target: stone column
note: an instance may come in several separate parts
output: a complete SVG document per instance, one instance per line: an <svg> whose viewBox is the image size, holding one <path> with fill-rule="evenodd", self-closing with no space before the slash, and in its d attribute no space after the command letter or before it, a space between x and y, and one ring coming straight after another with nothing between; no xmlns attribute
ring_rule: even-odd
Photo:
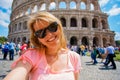
<svg viewBox="0 0 120 80"><path fill-rule="evenodd" d="M86 9L89 10L90 10L90 0L87 0Z"/></svg>
<svg viewBox="0 0 120 80"><path fill-rule="evenodd" d="M68 14L67 18L66 23L67 21L67 26L66 26L68 30L70 27L70 18Z"/></svg>
<svg viewBox="0 0 120 80"><path fill-rule="evenodd" d="M82 27L81 22L82 16L80 14L78 17L78 26L80 30L82 28L81 25Z"/></svg>
<svg viewBox="0 0 120 80"><path fill-rule="evenodd" d="M89 30L92 30L92 21L93 17L89 17L88 20L88 26Z"/></svg>
<svg viewBox="0 0 120 80"><path fill-rule="evenodd" d="M89 48L91 51L91 47L93 46L93 36L91 36L93 35L89 36Z"/></svg>
<svg viewBox="0 0 120 80"><path fill-rule="evenodd" d="M100 44L102 47L103 45L103 39L102 35L99 36Z"/></svg>
<svg viewBox="0 0 120 80"><path fill-rule="evenodd" d="M79 0L78 0L76 4L76 7L78 11L80 8L80 4Z"/></svg>
<svg viewBox="0 0 120 80"><path fill-rule="evenodd" d="M55 0L56 6L56 10L59 10L59 5L58 0Z"/></svg>
<svg viewBox="0 0 120 80"><path fill-rule="evenodd" d="M98 21L99 25L99 29L102 30L102 24L100 16L99 17Z"/></svg>
<svg viewBox="0 0 120 80"><path fill-rule="evenodd" d="M46 1L46 10L49 11L49 2Z"/></svg>
<svg viewBox="0 0 120 80"><path fill-rule="evenodd" d="M71 9L70 8L70 5L68 0L67 1L66 6L67 4L67 10Z"/></svg>
<svg viewBox="0 0 120 80"><path fill-rule="evenodd" d="M30 14L32 14L32 7L30 5Z"/></svg>

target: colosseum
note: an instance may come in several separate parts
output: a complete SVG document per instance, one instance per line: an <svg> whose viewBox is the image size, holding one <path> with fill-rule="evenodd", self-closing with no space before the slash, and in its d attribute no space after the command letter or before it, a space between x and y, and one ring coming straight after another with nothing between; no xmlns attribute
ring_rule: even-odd
<svg viewBox="0 0 120 80"><path fill-rule="evenodd" d="M28 16L35 13L39 11L47 11L51 13L61 20L64 30L65 36L66 34L67 43L73 45L81 45L81 44L90 46L94 45L92 44L104 46L105 43L108 42L115 44L114 38L115 34L113 30L112 32L109 27L108 20L108 16L107 14L102 12L99 5L98 0L13 0L12 7L12 12L10 18L11 21L9 25L9 33L8 37L9 41L14 41L15 43L20 42L23 40L29 41L29 31L27 27L27 24Z"/></svg>

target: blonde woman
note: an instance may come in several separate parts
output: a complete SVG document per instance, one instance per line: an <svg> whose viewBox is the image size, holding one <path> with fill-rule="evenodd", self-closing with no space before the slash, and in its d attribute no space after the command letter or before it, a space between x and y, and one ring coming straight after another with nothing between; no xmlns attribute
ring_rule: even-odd
<svg viewBox="0 0 120 80"><path fill-rule="evenodd" d="M80 70L81 66L80 57L76 52L70 51L67 47L66 41L63 33L63 29L61 23L56 17L51 14L47 12L41 12L37 13L32 16L31 17L28 22L28 26L30 29L31 34L30 38L30 42L33 44L34 48L32 49L28 49L18 60L14 62L12 66L13 70L3 79L6 80L79 80Z"/></svg>

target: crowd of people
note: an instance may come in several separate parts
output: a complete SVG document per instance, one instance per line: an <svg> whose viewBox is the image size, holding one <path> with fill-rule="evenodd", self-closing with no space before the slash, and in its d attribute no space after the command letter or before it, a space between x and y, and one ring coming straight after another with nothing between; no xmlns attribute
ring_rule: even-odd
<svg viewBox="0 0 120 80"><path fill-rule="evenodd" d="M116 58L115 51L116 51L120 52L120 47L114 46L109 43L105 43L107 44L104 46L100 46L102 45L98 46L94 45L89 48L88 47L88 46L81 45L79 46L76 45L72 46L69 45L69 48L74 51L81 55L81 56L85 56L87 53L90 54L91 58L91 61L94 65L98 63L97 58L101 58L101 62L99 63L103 63L106 68L109 64L111 61L111 66L113 66L112 69L116 69L116 65L114 59L115 56Z"/></svg>
<svg viewBox="0 0 120 80"><path fill-rule="evenodd" d="M14 55L20 55L18 56L22 55L23 52L28 49L29 45L30 44L24 41L18 43L17 44L13 42L4 42L4 44L0 44L0 49L3 56L3 60L9 60L7 59L11 60L14 60ZM8 57L9 54L9 59Z"/></svg>

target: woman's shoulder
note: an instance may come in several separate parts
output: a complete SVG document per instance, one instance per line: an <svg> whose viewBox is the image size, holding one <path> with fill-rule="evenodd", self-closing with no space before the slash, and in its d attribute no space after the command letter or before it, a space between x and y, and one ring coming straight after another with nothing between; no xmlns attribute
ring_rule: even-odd
<svg viewBox="0 0 120 80"><path fill-rule="evenodd" d="M35 57L35 58L40 57L41 54L42 56L43 52L44 51L42 51L37 48L30 48L26 50L25 49L24 55L31 56L32 58Z"/></svg>
<svg viewBox="0 0 120 80"><path fill-rule="evenodd" d="M79 54L74 51L69 50L68 53L69 55L74 56L79 56Z"/></svg>

